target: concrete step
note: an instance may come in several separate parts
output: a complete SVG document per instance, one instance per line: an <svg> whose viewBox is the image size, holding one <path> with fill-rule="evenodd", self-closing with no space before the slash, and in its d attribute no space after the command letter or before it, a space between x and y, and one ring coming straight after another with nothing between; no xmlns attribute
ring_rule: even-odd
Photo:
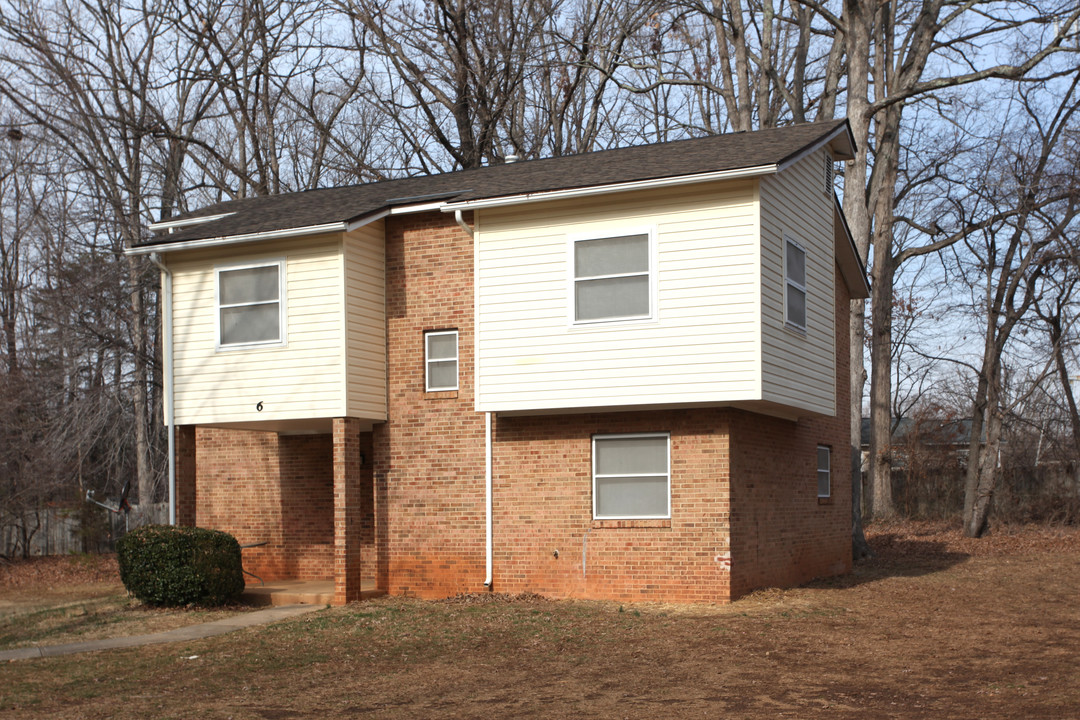
<svg viewBox="0 0 1080 720"><path fill-rule="evenodd" d="M262 585L257 582L247 585L241 598L242 602L254 606L277 606L311 604L316 605L328 605L333 602L334 592L334 584L332 580L309 581L291 580L268 581ZM385 595L385 591L377 590L373 584L364 583L360 599L368 599Z"/></svg>

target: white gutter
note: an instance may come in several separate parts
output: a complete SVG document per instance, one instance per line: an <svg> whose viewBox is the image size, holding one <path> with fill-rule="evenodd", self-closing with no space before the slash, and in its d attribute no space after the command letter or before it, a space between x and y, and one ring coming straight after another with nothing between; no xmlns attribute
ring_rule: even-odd
<svg viewBox="0 0 1080 720"><path fill-rule="evenodd" d="M196 239L188 241L172 242L124 249L125 255L147 255L182 250L217 247L270 240L281 239L333 232L350 232L389 215L391 210L381 210L348 222L338 222L229 236Z"/></svg>
<svg viewBox="0 0 1080 720"><path fill-rule="evenodd" d="M776 173L778 169L777 163L759 166L665 178L645 180L569 189L537 192L467 201L446 203L442 208L444 212L502 206L550 200L556 200L630 191L668 187L719 180L744 178Z"/></svg>
<svg viewBox="0 0 1080 720"><path fill-rule="evenodd" d="M492 486L493 472L492 423L493 413L488 411L485 415L485 498L486 520L486 578L484 582L485 587L490 588L493 580L493 557Z"/></svg>
<svg viewBox="0 0 1080 720"><path fill-rule="evenodd" d="M337 222L326 224L221 237L207 238L155 245L135 247L125 249L125 255L140 255L189 249L213 247L244 243L286 238L330 232L342 232L349 229L347 222Z"/></svg>
<svg viewBox="0 0 1080 720"><path fill-rule="evenodd" d="M173 230L184 227L206 223L227 217L235 213L225 213L173 220L167 220L149 224L148 228L153 231L166 230Z"/></svg>
<svg viewBox="0 0 1080 720"><path fill-rule="evenodd" d="M150 253L149 260L158 267L162 276L163 308L163 380L165 399L165 422L167 430L168 474L168 513L170 525L176 525L176 472L174 410L174 387L172 315L172 273L161 261L160 256L156 253Z"/></svg>

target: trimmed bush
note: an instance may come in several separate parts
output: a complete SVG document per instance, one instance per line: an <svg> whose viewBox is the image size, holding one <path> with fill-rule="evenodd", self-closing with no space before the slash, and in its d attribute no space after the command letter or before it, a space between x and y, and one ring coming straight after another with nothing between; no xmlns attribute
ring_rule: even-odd
<svg viewBox="0 0 1080 720"><path fill-rule="evenodd" d="M162 525L146 525L138 528L124 536L117 544L118 563L121 579L126 589L141 601L154 605L177 606L195 604L205 606L221 605L237 598L244 589L240 546L233 536L224 532L200 528Z"/></svg>

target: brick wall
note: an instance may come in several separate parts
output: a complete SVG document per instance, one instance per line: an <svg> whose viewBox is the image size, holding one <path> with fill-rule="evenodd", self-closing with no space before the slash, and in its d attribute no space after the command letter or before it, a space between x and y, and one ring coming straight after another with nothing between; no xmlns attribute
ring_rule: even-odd
<svg viewBox="0 0 1080 720"><path fill-rule="evenodd" d="M497 418L494 449L494 590L513 593L529 591L557 597L580 597L633 601L719 602L729 599L729 481L728 412L723 410L688 410L580 415ZM592 435L631 432L670 432L671 489L671 520L592 520Z"/></svg>
<svg viewBox="0 0 1080 720"><path fill-rule="evenodd" d="M304 579L329 579L332 573L334 541L332 452L331 435L280 436L275 433L217 429L200 427L195 432L196 477L195 482L195 521L197 526L228 531L242 544L267 541L266 546L243 550L245 569L267 579L295 578Z"/></svg>
<svg viewBox="0 0 1080 720"><path fill-rule="evenodd" d="M389 219L386 224L386 293L389 422L375 427L377 532L379 540L379 585L390 593L438 597L482 590L485 571L484 537L484 416L473 409L473 323L472 240L449 215L436 212ZM428 393L424 392L424 331L451 329L459 330L459 391Z"/></svg>

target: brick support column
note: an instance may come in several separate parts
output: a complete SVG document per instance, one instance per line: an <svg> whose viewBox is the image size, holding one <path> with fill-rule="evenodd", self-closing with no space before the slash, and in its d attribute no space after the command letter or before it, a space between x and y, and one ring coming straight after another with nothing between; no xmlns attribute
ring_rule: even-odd
<svg viewBox="0 0 1080 720"><path fill-rule="evenodd" d="M335 583L334 604L341 605L361 598L361 557L362 537L361 526L360 457L361 451L359 422L354 418L334 418L333 423L334 540L334 579Z"/></svg>
<svg viewBox="0 0 1080 720"><path fill-rule="evenodd" d="M175 428L176 478L176 523L182 526L195 526L197 518L196 495L197 472L196 465L196 425L180 425Z"/></svg>

